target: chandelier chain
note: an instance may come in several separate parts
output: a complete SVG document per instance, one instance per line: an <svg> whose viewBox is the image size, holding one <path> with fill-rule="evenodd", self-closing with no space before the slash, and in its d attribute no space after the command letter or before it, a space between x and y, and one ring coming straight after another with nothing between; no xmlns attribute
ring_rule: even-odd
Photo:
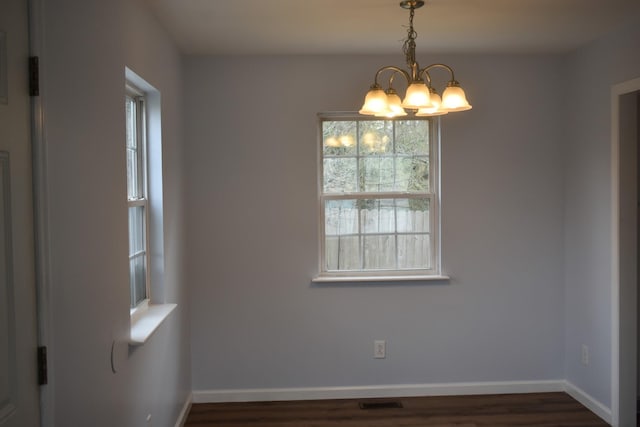
<svg viewBox="0 0 640 427"><path fill-rule="evenodd" d="M415 13L415 7L410 7L409 27L407 31L407 37L403 44L403 51L405 55L407 64L411 69L416 62L416 58L415 53L417 33L414 29L413 25L413 21Z"/></svg>

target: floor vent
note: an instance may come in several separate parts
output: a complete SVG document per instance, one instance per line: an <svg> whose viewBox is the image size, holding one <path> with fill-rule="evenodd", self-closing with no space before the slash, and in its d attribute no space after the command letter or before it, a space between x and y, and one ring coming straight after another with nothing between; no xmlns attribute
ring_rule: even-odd
<svg viewBox="0 0 640 427"><path fill-rule="evenodd" d="M359 405L360 409L365 409L363 410L372 409L384 409L403 408L402 403L398 401L380 401L378 402L360 402Z"/></svg>

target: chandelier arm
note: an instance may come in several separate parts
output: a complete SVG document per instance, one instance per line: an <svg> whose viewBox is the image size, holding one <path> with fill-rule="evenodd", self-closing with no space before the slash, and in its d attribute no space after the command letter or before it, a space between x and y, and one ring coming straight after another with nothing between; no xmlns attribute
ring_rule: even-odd
<svg viewBox="0 0 640 427"><path fill-rule="evenodd" d="M392 84L393 86L393 82L397 73L395 72L393 72L389 77L388 85L388 89L393 89Z"/></svg>
<svg viewBox="0 0 640 427"><path fill-rule="evenodd" d="M394 66L386 66L377 70L374 81L374 85L378 85L378 80L381 73L385 71L390 70L402 74L405 78L408 84L411 82L409 74L404 70L398 67Z"/></svg>
<svg viewBox="0 0 640 427"><path fill-rule="evenodd" d="M445 64L439 63L434 63L420 70L420 75L426 75L430 83L430 76L428 73L429 70L436 68L442 68L446 69L450 72L451 76L451 81L455 81L455 78L453 69L449 66Z"/></svg>
<svg viewBox="0 0 640 427"><path fill-rule="evenodd" d="M432 86L432 80L430 75L427 70L428 69L424 69L420 71L419 76L424 75L424 76L426 79L427 88Z"/></svg>

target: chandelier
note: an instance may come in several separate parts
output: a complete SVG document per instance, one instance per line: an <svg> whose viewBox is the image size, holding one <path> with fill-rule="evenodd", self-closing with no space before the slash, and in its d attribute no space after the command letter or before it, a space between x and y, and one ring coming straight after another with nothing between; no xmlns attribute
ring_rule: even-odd
<svg viewBox="0 0 640 427"><path fill-rule="evenodd" d="M390 118L404 116L411 113L417 116L432 116L443 115L451 112L464 111L473 108L467 100L464 92L454 75L453 69L447 65L439 63L432 64L421 69L416 60L416 41L417 34L413 26L413 21L415 10L423 6L425 2L421 0L404 0L399 3L401 7L410 11L409 27L407 31L407 37L404 41L403 50L409 71L393 66L384 66L376 72L374 81L366 95L364 103L359 114ZM444 69L449 71L451 77L441 97L433 87L430 72L435 69ZM406 80L407 88L403 101L393 87L394 78L399 74ZM378 82L381 75L386 71L390 71L387 90L383 90L382 86Z"/></svg>

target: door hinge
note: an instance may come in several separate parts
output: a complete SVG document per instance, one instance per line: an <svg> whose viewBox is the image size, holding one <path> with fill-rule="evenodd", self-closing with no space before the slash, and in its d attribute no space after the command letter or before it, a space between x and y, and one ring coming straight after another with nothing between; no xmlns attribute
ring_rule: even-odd
<svg viewBox="0 0 640 427"><path fill-rule="evenodd" d="M37 350L38 375L38 385L45 385L48 383L47 364L47 346L40 346Z"/></svg>
<svg viewBox="0 0 640 427"><path fill-rule="evenodd" d="M39 57L35 56L31 56L33 57L29 57L29 95L33 97L34 96L39 96Z"/></svg>

